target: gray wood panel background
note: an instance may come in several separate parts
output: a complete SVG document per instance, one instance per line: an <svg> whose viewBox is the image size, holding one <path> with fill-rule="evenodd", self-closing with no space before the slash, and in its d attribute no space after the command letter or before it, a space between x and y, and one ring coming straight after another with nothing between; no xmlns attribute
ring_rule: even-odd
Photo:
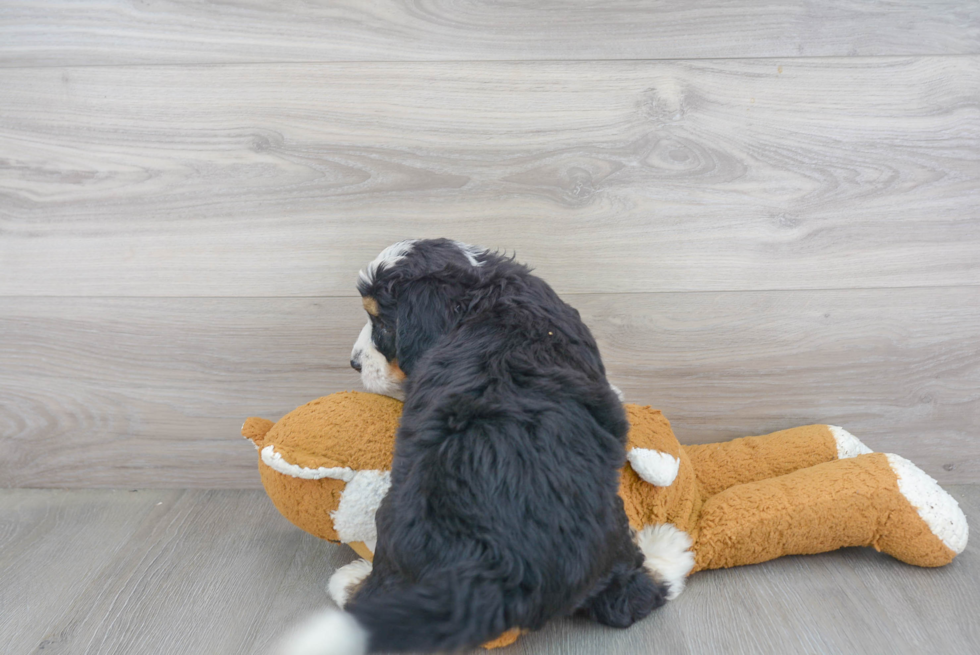
<svg viewBox="0 0 980 655"><path fill-rule="evenodd" d="M275 418L316 396L358 386L346 358L362 319L353 287L356 271L388 243L409 236L447 236L516 252L581 310L600 342L611 376L633 400L663 408L685 442L718 440L818 421L845 425L877 449L905 454L942 482L980 482L980 6L975 3L746 3L537 3L523 7L485 3L294 3L278 8L253 2L21 2L0 5L0 449L0 486L256 488L255 453L237 434L248 414Z"/></svg>
<svg viewBox="0 0 980 655"><path fill-rule="evenodd" d="M299 404L334 391L359 388L357 376L347 364L352 343L365 318L355 298L8 298L0 314L1 395L9 400L0 407L1 479L14 486L187 487L258 487L254 447L237 436L243 419L250 414L276 419ZM577 295L570 298L597 335L611 377L631 401L664 409L683 442L717 441L817 422L844 425L876 450L901 453L944 482L977 481L980 463L975 430L980 420L980 295L974 287L917 289Z"/></svg>
<svg viewBox="0 0 980 655"><path fill-rule="evenodd" d="M0 69L0 143L7 165L0 170L0 215L4 217L0 295L294 296L353 295L352 275L385 245L407 236L443 236L515 251L563 293L874 287L980 284L980 233L976 223L980 165L980 56L939 58L877 58L679 62L373 63L299 65L107 67L56 69Z"/></svg>
<svg viewBox="0 0 980 655"><path fill-rule="evenodd" d="M128 2L124 0L6 0L0 7L0 65L40 65L297 61L607 59L633 59L958 54L980 54L980 8L974 1L926 0L810 2L806 0L713 0L693 3L686 0L617 0L613 2L570 0L545 2L457 1L442 0L379 2L344 0L265 3L253 0Z"/></svg>

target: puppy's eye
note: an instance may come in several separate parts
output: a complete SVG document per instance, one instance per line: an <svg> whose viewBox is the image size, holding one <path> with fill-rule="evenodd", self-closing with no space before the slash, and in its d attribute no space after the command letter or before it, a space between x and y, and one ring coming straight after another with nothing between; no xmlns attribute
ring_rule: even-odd
<svg viewBox="0 0 980 655"><path fill-rule="evenodd" d="M391 328L385 323L377 319L372 322L372 326L374 333L381 337L385 337L391 335Z"/></svg>

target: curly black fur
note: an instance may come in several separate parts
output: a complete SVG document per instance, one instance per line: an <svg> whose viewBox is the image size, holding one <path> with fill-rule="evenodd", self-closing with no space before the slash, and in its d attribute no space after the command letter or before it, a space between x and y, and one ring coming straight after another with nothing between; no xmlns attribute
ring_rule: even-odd
<svg viewBox="0 0 980 655"><path fill-rule="evenodd" d="M376 347L407 374L404 410L396 442L391 487L377 514L378 538L373 570L345 608L368 630L370 651L453 650L476 646L511 628L538 629L550 618L577 612L611 626L626 627L664 603L667 589L647 574L617 492L628 424L620 402L608 383L595 340L579 315L527 267L494 253L478 254L475 267L454 242L441 239L416 242L406 257L359 283L359 291L378 303L373 332Z"/></svg>

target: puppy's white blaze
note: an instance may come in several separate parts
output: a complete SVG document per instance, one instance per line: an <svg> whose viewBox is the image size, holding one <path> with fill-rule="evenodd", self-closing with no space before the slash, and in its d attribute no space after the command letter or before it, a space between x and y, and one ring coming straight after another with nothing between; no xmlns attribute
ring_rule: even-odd
<svg viewBox="0 0 980 655"><path fill-rule="evenodd" d="M360 541L365 542L376 541L377 537L375 516L381 502L390 488L390 471L370 470L362 470L355 473L345 486L337 509L331 513L335 528L341 541L347 543Z"/></svg>
<svg viewBox="0 0 980 655"><path fill-rule="evenodd" d="M609 382L609 386L616 395L620 402L625 402L625 396L621 390L621 389Z"/></svg>
<svg viewBox="0 0 980 655"><path fill-rule="evenodd" d="M689 535L670 524L659 525L646 527L636 535L636 543L645 556L644 565L655 580L666 585L668 589L667 600L673 600L683 591L686 577L694 567L695 561L694 553L690 549L692 543Z"/></svg>
<svg viewBox="0 0 980 655"><path fill-rule="evenodd" d="M835 440L839 459L851 458L861 454L866 454L874 452L852 434L840 427L829 425L827 427L831 432Z"/></svg>
<svg viewBox="0 0 980 655"><path fill-rule="evenodd" d="M383 354L376 349L372 340L372 325L370 320L361 330L352 350L351 359L361 364L361 383L367 391L400 399L404 396L400 378L395 375L391 366Z"/></svg>
<svg viewBox="0 0 980 655"><path fill-rule="evenodd" d="M355 360L369 348L373 348L372 331L372 323L369 319L368 321L359 333L352 350L351 359Z"/></svg>
<svg viewBox="0 0 980 655"><path fill-rule="evenodd" d="M312 616L294 628L282 641L276 651L277 655L364 655L367 651L369 634L357 621L354 617L347 613L331 609Z"/></svg>
<svg viewBox="0 0 980 655"><path fill-rule="evenodd" d="M887 454L886 457L891 468L896 475L899 490L911 504L933 533L951 550L957 554L963 553L968 541L968 525L964 514L957 501L938 485L934 479L908 460L893 454Z"/></svg>
<svg viewBox="0 0 980 655"><path fill-rule="evenodd" d="M345 608L353 587L363 581L371 572L373 564L363 559L358 559L338 569L331 577L328 584L329 595L340 608Z"/></svg>
<svg viewBox="0 0 980 655"><path fill-rule="evenodd" d="M458 241L452 242L457 246L472 266L477 267L483 266L484 262L478 261L477 257L486 253L487 249L483 247L468 244Z"/></svg>
<svg viewBox="0 0 980 655"><path fill-rule="evenodd" d="M409 239L391 245L386 248L364 269L359 272L359 279L367 284L372 284L379 269L380 268L389 268L402 259L411 251L418 239Z"/></svg>
<svg viewBox="0 0 980 655"><path fill-rule="evenodd" d="M628 460L635 472L645 481L656 486L665 487L673 483L678 473L680 460L670 455L656 450L641 448L634 448L627 453Z"/></svg>

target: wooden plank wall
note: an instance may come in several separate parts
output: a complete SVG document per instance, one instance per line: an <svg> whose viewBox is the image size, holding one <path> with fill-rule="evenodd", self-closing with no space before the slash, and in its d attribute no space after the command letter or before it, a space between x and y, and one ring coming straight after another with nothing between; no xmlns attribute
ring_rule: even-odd
<svg viewBox="0 0 980 655"><path fill-rule="evenodd" d="M0 449L0 487L256 487L254 451L236 436L245 415L275 417L316 396L358 386L346 359L362 318L353 287L356 271L386 244L408 236L446 236L517 252L581 311L600 341L610 374L631 400L664 408L684 442L719 440L812 422L844 424L875 449L903 453L944 483L980 480L980 6L955 2L839 3L829 9L802 2L642 2L542 4L321 2L296 4L21 0L0 6Z"/></svg>

